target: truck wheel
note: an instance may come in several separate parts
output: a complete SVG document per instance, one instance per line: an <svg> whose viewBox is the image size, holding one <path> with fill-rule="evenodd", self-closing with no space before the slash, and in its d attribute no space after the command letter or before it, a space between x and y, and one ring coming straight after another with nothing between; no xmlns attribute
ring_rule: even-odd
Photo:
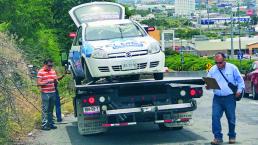
<svg viewBox="0 0 258 145"><path fill-rule="evenodd" d="M183 129L183 126L179 126L181 127L172 127L172 130L179 130Z"/></svg>
<svg viewBox="0 0 258 145"><path fill-rule="evenodd" d="M86 62L83 63L83 67L84 71L83 69L84 73L84 77L85 76L84 80L87 82L90 82L94 80L90 73L86 64Z"/></svg>
<svg viewBox="0 0 258 145"><path fill-rule="evenodd" d="M258 98L258 93L257 93L254 85L252 85L252 96L254 100L257 100Z"/></svg>
<svg viewBox="0 0 258 145"><path fill-rule="evenodd" d="M160 130L167 131L171 129L171 127L164 126L166 125L162 123L163 124L158 124Z"/></svg>
<svg viewBox="0 0 258 145"><path fill-rule="evenodd" d="M163 73L154 73L153 76L154 74L154 79L157 80L163 80L163 76L164 77Z"/></svg>
<svg viewBox="0 0 258 145"><path fill-rule="evenodd" d="M165 125L167 124L157 124L159 125L159 129L162 130L166 131L169 130L179 130L183 129L183 126L175 127L170 127Z"/></svg>

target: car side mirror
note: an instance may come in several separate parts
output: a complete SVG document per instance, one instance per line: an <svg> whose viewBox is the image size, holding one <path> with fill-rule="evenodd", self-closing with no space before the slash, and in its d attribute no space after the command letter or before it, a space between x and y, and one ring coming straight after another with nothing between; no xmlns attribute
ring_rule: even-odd
<svg viewBox="0 0 258 145"><path fill-rule="evenodd" d="M78 43L80 45L82 45L82 38L79 38Z"/></svg>
<svg viewBox="0 0 258 145"><path fill-rule="evenodd" d="M61 62L62 66L67 66L68 64L68 57L66 52L62 52L61 55Z"/></svg>
<svg viewBox="0 0 258 145"><path fill-rule="evenodd" d="M69 34L69 38L75 39L74 38L77 36L76 32L70 32Z"/></svg>

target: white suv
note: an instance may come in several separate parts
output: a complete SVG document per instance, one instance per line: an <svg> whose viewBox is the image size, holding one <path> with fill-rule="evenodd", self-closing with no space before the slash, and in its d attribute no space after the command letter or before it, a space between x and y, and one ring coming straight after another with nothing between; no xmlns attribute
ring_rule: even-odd
<svg viewBox="0 0 258 145"><path fill-rule="evenodd" d="M118 4L106 2L94 2L77 6L70 10L69 13L74 21L78 28L72 47L69 54L69 61L76 83L80 83L82 79L86 80L88 82L92 81L95 79L100 78L122 76L130 76L134 79L139 79L140 74L154 74L154 78L158 80L163 79L163 76L165 56L160 47L159 42L148 35L141 25L134 21L128 19L124 19L124 8ZM97 10L96 14L93 10Z"/></svg>

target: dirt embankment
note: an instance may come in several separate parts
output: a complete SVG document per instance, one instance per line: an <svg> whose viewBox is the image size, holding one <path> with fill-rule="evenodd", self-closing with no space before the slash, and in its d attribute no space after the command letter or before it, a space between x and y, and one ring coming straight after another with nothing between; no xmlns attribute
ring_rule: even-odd
<svg viewBox="0 0 258 145"><path fill-rule="evenodd" d="M14 38L0 32L0 129L1 127L0 136L0 144L12 144L13 141L22 140L36 125L37 127L37 122L40 122L40 98L38 94L38 89L35 85L35 80L32 79L30 75L30 70L26 61L22 53L18 48L15 42L17 42Z"/></svg>

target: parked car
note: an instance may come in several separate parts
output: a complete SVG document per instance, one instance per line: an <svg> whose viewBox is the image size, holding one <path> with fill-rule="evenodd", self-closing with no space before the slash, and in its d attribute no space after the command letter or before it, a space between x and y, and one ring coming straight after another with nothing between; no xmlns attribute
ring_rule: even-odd
<svg viewBox="0 0 258 145"><path fill-rule="evenodd" d="M135 80L139 79L141 74L153 74L156 81L157 80L163 80L163 75L165 60L165 55L161 50L159 42L152 38L140 24L135 21L128 19L124 19L124 9L121 5L107 2L103 3L94 2L92 3L82 4L71 9L69 13L78 28L69 54L69 64L77 84L80 84L82 79L86 82L91 82L100 78L121 77L130 77Z"/></svg>
<svg viewBox="0 0 258 145"><path fill-rule="evenodd" d="M253 99L255 100L258 99L258 61L254 61L256 62L253 62L252 66L251 66L249 71L247 71L244 77L245 84L246 90L245 88L246 96L250 96L248 95L251 94Z"/></svg>

